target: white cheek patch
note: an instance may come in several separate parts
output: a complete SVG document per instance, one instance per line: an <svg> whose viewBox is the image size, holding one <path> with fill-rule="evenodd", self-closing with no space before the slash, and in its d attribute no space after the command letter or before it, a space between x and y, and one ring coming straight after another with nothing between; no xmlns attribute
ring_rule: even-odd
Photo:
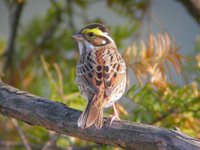
<svg viewBox="0 0 200 150"><path fill-rule="evenodd" d="M106 40L102 40L101 44L102 43L104 46L106 44Z"/></svg>
<svg viewBox="0 0 200 150"><path fill-rule="evenodd" d="M108 39L110 40L108 41L112 41L110 42L114 43L113 39L109 36L107 32L104 32L104 36ZM105 40L105 42L106 42L106 41ZM103 44L103 43L102 42L102 44Z"/></svg>

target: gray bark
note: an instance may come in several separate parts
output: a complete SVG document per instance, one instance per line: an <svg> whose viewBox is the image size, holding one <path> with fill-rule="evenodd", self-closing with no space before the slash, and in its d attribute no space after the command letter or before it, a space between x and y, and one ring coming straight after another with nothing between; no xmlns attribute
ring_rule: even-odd
<svg viewBox="0 0 200 150"><path fill-rule="evenodd" d="M20 120L32 125L41 126L47 129L60 133L101 144L106 144L127 149L138 150L200 150L200 141L196 139L184 134L179 131L164 129L159 127L126 121L123 120L119 121L114 121L111 126L109 125L110 121L108 118L104 118L105 124L101 129L96 129L95 127L91 127L86 129L81 129L77 127L77 120L81 112L77 110L70 108L63 104L49 100L45 98L39 97L17 89L5 84L0 81L0 114Z"/></svg>

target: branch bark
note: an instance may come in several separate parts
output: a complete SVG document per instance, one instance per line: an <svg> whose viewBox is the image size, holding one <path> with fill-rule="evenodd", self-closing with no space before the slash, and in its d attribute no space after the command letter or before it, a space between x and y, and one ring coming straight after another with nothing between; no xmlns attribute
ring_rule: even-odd
<svg viewBox="0 0 200 150"><path fill-rule="evenodd" d="M4 83L0 82L0 114L20 120L32 125L41 126L50 130L52 130L58 133L64 134L75 137L85 140L95 142L101 144L106 144L123 148L127 149L140 150L172 150L200 150L200 141L194 138L188 136L184 134L179 131L165 129L149 125L142 124L125 121L114 121L111 127L109 124L110 120L107 118L104 119L105 123L102 129L97 129L92 127L85 129L81 129L77 127L77 120L81 113L80 111L70 108L69 108L63 104L56 102L21 91Z"/></svg>

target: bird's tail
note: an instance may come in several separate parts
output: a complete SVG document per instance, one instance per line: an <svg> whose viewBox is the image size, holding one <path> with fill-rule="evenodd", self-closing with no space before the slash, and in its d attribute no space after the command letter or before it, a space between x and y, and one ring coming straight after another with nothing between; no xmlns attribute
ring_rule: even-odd
<svg viewBox="0 0 200 150"><path fill-rule="evenodd" d="M87 128L94 124L97 128L101 128L103 125L103 108L98 106L95 106L89 102L85 110L81 115L78 120L78 127L85 128Z"/></svg>

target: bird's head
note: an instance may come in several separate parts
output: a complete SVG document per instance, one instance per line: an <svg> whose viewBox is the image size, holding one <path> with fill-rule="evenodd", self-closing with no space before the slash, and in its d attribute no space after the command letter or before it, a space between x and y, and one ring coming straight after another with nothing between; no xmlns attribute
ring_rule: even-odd
<svg viewBox="0 0 200 150"><path fill-rule="evenodd" d="M106 26L102 24L96 23L88 25L83 28L76 34L72 36L78 43L80 52L82 53L83 50L91 49L97 47L105 46L110 44L114 46L115 46L115 42L114 41L111 37L109 32Z"/></svg>

